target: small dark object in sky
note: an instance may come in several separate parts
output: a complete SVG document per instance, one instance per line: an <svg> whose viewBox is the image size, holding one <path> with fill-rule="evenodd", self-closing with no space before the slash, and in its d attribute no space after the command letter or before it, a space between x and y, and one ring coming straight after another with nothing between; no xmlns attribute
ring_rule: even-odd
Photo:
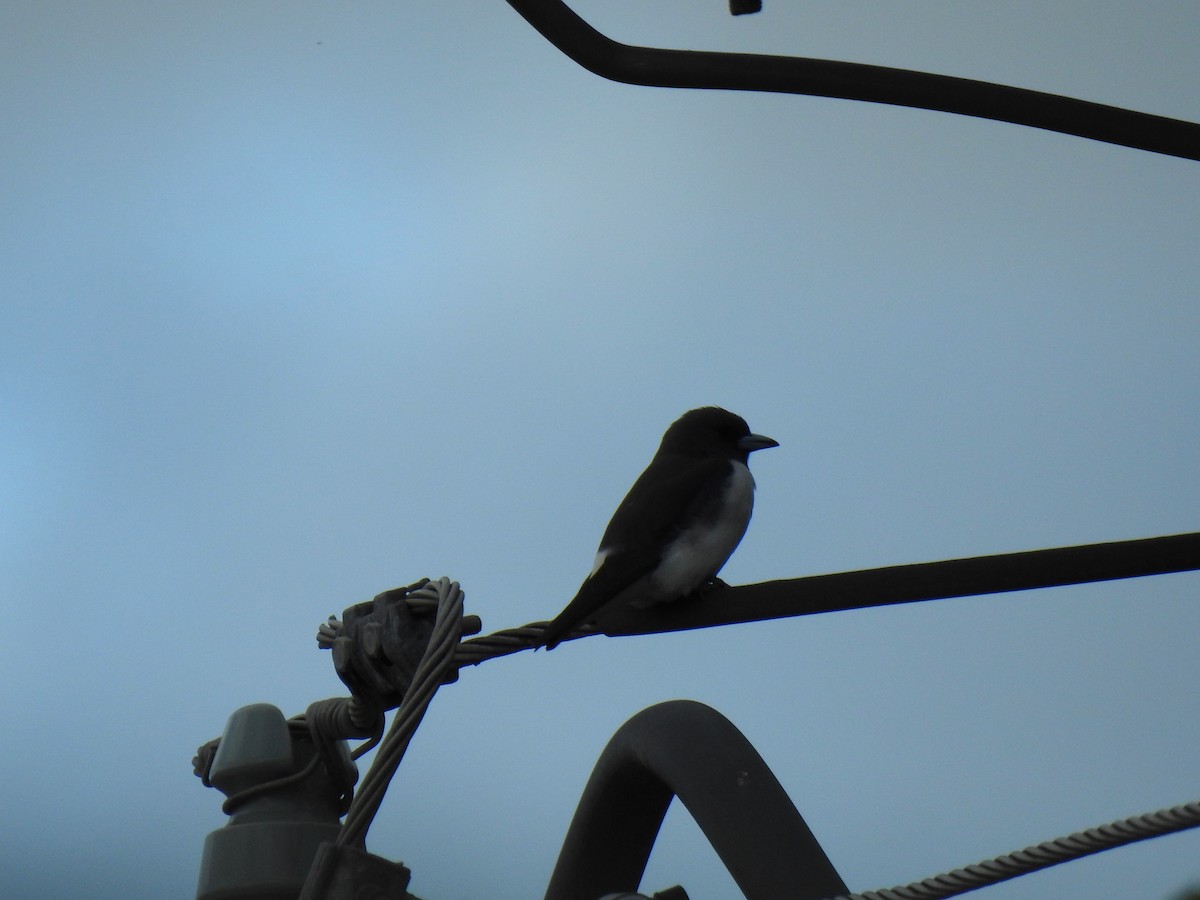
<svg viewBox="0 0 1200 900"><path fill-rule="evenodd" d="M731 14L735 16L739 15L756 13L762 10L762 4L761 0L730 0L729 6Z"/></svg>

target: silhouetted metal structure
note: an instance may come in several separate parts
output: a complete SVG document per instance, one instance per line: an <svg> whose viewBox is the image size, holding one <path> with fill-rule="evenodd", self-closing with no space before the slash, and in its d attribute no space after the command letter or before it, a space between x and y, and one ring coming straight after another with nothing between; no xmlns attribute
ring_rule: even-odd
<svg viewBox="0 0 1200 900"><path fill-rule="evenodd" d="M930 600L972 596L1150 576L1200 569L1200 533L1184 534L861 570L732 587L720 587L707 591L677 610L660 605L606 624L605 633L612 635L652 633Z"/></svg>
<svg viewBox="0 0 1200 900"><path fill-rule="evenodd" d="M222 740L203 745L194 761L197 775L228 794L229 824L208 836L202 867L198 900L343 900L368 882L383 894L407 899L408 869L365 852L364 837L408 742L438 687L457 678L457 667L540 645L542 623L462 641L479 629L478 618L464 615L462 591L445 578L385 592L320 629L319 644L332 650L337 671L354 696L315 702L304 716L286 721L274 707L254 706L235 713ZM574 900L636 890L667 807L676 795L688 808L747 897L813 900L847 894L845 885L776 779L744 737L721 714L691 701L674 701L639 713L614 736L598 762L574 817L546 895L547 900ZM662 632L795 615L1200 569L1200 533L867 570L735 587L716 587L684 602L633 614L608 629L613 634ZM938 878L933 892L903 895L945 897L1087 854L1200 824L1200 804L1189 804L1093 829ZM374 764L351 802L356 773L341 739L372 736L355 757L380 744ZM387 736L380 739L385 709L399 707Z"/></svg>
<svg viewBox="0 0 1200 900"><path fill-rule="evenodd" d="M636 891L670 802L678 796L709 841L748 900L823 900L849 891L779 782L751 744L724 716L699 702L680 700L655 705L635 715L616 732L596 763L567 834L544 900L578 900L623 891Z"/></svg>
<svg viewBox="0 0 1200 900"><path fill-rule="evenodd" d="M740 586L715 585L682 603L622 611L606 618L602 632L611 636L659 633L887 605L1053 587L1200 570L1200 532L887 567L819 575ZM544 622L537 622L462 642L455 653L458 666L474 665L495 657L527 649L536 642ZM595 631L584 629L565 640L587 636Z"/></svg>
<svg viewBox="0 0 1200 900"><path fill-rule="evenodd" d="M615 81L648 86L790 93L873 102L961 114L1034 127L1178 157L1200 160L1200 124L1034 91L963 78L864 64L783 56L679 50L626 45L604 36L559 0L508 0L511 6L566 56L596 74Z"/></svg>
<svg viewBox="0 0 1200 900"><path fill-rule="evenodd" d="M416 726L440 684L455 680L459 667L537 646L545 621L463 641L480 630L477 617L463 615L459 586L444 579L385 592L322 627L318 643L333 652L337 672L354 696L314 703L304 716L285 721L275 708L259 704L234 713L222 739L202 746L194 762L196 774L228 795L224 808L232 819L206 840L198 894L200 900L336 900L370 894L410 900L407 868L365 852L365 834ZM586 900L636 891L667 808L679 796L750 900L814 900L847 894L847 888L782 787L747 740L721 714L692 701L674 701L643 710L617 731L598 761L571 824L546 894L547 900ZM860 64L786 57L670 50L619 44L596 31L559 0L508 0L538 31L576 62L603 77L642 85L797 93L917 107L1006 121L1189 159L1200 159L1200 125L1037 92L964 79ZM736 587L717 585L686 601L605 621L609 635L655 633L874 606L1120 579L1200 569L1200 532L815 576ZM1089 853L1200 824L1200 802L1123 820L903 888L905 897L945 897ZM379 744L373 765L354 795L357 770L342 740L369 737L354 759ZM734 14L756 11L758 0L731 0ZM387 735L383 735L384 711L399 708ZM663 893L685 900L682 888Z"/></svg>

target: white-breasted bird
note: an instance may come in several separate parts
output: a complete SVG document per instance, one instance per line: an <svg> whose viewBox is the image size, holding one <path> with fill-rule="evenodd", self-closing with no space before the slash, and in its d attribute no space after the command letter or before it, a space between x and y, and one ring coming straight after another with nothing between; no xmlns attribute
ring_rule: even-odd
<svg viewBox="0 0 1200 900"><path fill-rule="evenodd" d="M687 412L668 428L653 459L616 510L601 541L592 570L572 601L545 629L541 641L550 650L575 629L602 616L607 609L620 606L645 607L684 598L715 577L743 537L751 516L755 483L748 469L749 453L779 445L774 439L752 433L743 418L718 407L705 407Z"/></svg>

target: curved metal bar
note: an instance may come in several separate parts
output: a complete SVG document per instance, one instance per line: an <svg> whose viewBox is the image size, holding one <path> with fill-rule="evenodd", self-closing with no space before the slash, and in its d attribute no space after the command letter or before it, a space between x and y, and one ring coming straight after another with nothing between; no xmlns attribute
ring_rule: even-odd
<svg viewBox="0 0 1200 900"><path fill-rule="evenodd" d="M658 704L637 714L618 730L600 756L582 796L545 895L546 900L589 900L609 893L636 891L671 798L678 796L707 837L748 900L814 900L849 893L845 885L781 785L747 739L721 713L694 701L679 700Z"/></svg>
<svg viewBox="0 0 1200 900"><path fill-rule="evenodd" d="M508 0L511 6L543 36L574 61L598 75L616 81L647 86L757 91L801 94L873 102L954 113L1018 124L1183 158L1200 160L1200 124L1029 90L975 80L872 65L783 56L662 49L627 45L612 40L590 26L560 0Z"/></svg>

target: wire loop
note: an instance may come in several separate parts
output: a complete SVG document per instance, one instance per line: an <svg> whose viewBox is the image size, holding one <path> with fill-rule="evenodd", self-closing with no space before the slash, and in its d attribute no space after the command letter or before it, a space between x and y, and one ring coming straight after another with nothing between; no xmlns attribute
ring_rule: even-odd
<svg viewBox="0 0 1200 900"><path fill-rule="evenodd" d="M414 593L418 598L436 601L435 623L426 651L418 666L410 687L396 711L390 728L380 744L375 757L347 813L345 821L337 839L337 845L362 846L368 829L381 804L389 784L403 758L404 754L434 695L453 669L455 648L461 636L464 595L458 583L443 577L420 588Z"/></svg>

